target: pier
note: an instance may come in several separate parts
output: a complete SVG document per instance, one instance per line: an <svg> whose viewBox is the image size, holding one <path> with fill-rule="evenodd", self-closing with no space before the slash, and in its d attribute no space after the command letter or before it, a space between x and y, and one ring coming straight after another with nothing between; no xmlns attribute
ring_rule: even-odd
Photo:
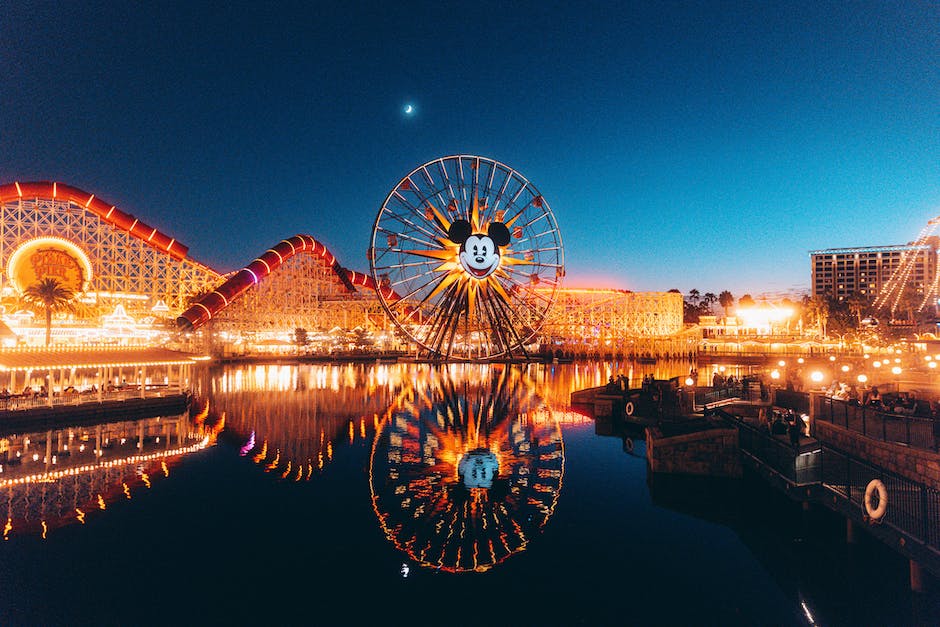
<svg viewBox="0 0 940 627"><path fill-rule="evenodd" d="M846 542L856 542L859 531L864 530L910 560L910 580L912 589L922 591L925 587L924 569L940 578L940 455L937 451L936 422L928 418L900 415L858 406L817 393L791 393L777 396L776 401L796 410L808 409L810 436L802 435L798 444L791 444L786 436L773 434L755 424L740 405L713 410L737 425L742 463L772 486L806 507L823 506L846 518Z"/></svg>
<svg viewBox="0 0 940 627"><path fill-rule="evenodd" d="M940 422L928 416L901 415L832 398L820 392L807 393L765 389L757 385L735 388L690 388L677 390L676 398L689 399L685 416L638 412L629 416L623 409L634 391L593 388L572 393L572 401L593 404L598 418L618 420L625 425L646 426L648 468L651 473L738 477L742 467L807 509L821 506L845 518L847 543L855 543L863 530L908 559L911 590L926 590L927 573L940 576ZM794 417L797 426L789 432L772 430L772 422L784 414Z"/></svg>

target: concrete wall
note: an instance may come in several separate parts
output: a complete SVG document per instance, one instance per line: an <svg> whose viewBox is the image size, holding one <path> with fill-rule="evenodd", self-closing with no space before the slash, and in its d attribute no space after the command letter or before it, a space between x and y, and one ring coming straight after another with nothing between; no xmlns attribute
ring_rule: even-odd
<svg viewBox="0 0 940 627"><path fill-rule="evenodd" d="M913 448L902 445L873 440L857 433L824 421L816 421L814 426L816 439L838 449L914 481L922 482L931 487L940 490L940 454L925 450Z"/></svg>
<svg viewBox="0 0 940 627"><path fill-rule="evenodd" d="M727 477L740 477L742 473L739 453L738 432L737 428L713 429L665 438L657 428L649 428L647 432L647 457L651 472Z"/></svg>

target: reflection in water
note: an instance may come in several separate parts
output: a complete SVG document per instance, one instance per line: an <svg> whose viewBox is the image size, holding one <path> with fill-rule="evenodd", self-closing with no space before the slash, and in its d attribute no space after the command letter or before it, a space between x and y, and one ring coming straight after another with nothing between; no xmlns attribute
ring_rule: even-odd
<svg viewBox="0 0 940 627"><path fill-rule="evenodd" d="M213 398L213 411L226 417L227 434L237 439L240 454L256 463L266 472L287 481L306 481L332 461L336 448L357 442L371 442L380 415L387 407L410 373L406 366L349 364L339 365L260 365L227 367L212 371L200 385Z"/></svg>
<svg viewBox="0 0 940 627"><path fill-rule="evenodd" d="M652 364L626 360L576 362L571 364L532 364L525 366L525 370L531 380L537 383L545 400L553 406L568 406L571 392L582 389L604 385L612 377L623 375L629 378L632 386L637 387L644 376L651 375L656 379L664 380L679 376L684 377L689 373L694 364L687 360L673 360L661 359Z"/></svg>
<svg viewBox="0 0 940 627"><path fill-rule="evenodd" d="M208 413L208 404L190 420L189 414L118 421L96 425L66 427L36 432L7 435L0 440L0 512L5 498L6 512L3 534L4 541L17 534L37 534L44 538L54 529L72 523L85 524L92 515L106 510L108 505L118 500L132 499L134 492L141 488L149 489L153 481L169 476L171 467L185 455L201 450L212 443L223 424L216 421L204 422Z"/></svg>
<svg viewBox="0 0 940 627"><path fill-rule="evenodd" d="M472 370L427 369L403 388L382 419L372 449L370 472L373 507L387 538L422 566L450 571L484 571L524 548L539 533L552 515L561 488L564 469L564 451L561 430L555 416L536 393L534 384L514 368L492 368Z"/></svg>

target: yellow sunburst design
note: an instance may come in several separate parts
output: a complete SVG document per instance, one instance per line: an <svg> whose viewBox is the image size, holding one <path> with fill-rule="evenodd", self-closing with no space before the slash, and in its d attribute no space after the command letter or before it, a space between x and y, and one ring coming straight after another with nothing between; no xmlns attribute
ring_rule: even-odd
<svg viewBox="0 0 940 627"><path fill-rule="evenodd" d="M511 243L504 246L499 246L500 259L498 268L489 275L481 279L474 276L465 270L459 259L460 245L443 236L437 238L439 249L418 249L401 251L408 254L441 261L440 265L431 270L441 275L436 285L422 300L426 301L431 300L456 283L458 287L454 297L467 297L465 312L468 316L474 315L477 300L491 290L506 303L510 303L510 296L500 279L509 279L509 275L502 267L528 264L524 258L511 256ZM475 193L471 202L469 220L473 234L486 233L492 220L483 220L488 204L485 199L481 202ZM434 204L427 203L427 209L432 214L437 224L446 234L452 223ZM405 304L403 299L391 305L396 306Z"/></svg>

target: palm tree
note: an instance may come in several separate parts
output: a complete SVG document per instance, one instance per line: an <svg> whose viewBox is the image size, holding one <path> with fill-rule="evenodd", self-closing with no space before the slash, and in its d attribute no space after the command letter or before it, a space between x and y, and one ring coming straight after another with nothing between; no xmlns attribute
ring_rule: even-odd
<svg viewBox="0 0 940 627"><path fill-rule="evenodd" d="M812 306L817 322L821 338L827 338L827 324L830 313L830 301L827 295L818 295L812 299Z"/></svg>
<svg viewBox="0 0 940 627"><path fill-rule="evenodd" d="M907 284L903 288L895 306L892 310L893 315L897 309L901 311L905 314L905 321L914 321L915 317L914 313L918 308L921 302L922 298L917 292L913 285Z"/></svg>
<svg viewBox="0 0 940 627"><path fill-rule="evenodd" d="M701 303L701 307L704 311L702 312L707 315L711 315L714 313L712 308L714 304L718 301L718 297L714 293L706 292L702 297Z"/></svg>
<svg viewBox="0 0 940 627"><path fill-rule="evenodd" d="M72 289L61 284L57 279L50 277L41 279L24 290L23 299L32 306L37 308L41 307L45 315L46 326L45 345L49 346L51 339L51 322L53 310L65 310L70 311L74 309L73 303L74 293Z"/></svg>
<svg viewBox="0 0 940 627"><path fill-rule="evenodd" d="M861 327L864 312L868 303L860 294L854 294L847 299L848 309L856 319L856 328Z"/></svg>
<svg viewBox="0 0 940 627"><path fill-rule="evenodd" d="M724 309L725 317L728 317L730 308L734 305L735 300L731 292L727 290L723 290L718 296L718 301L721 307Z"/></svg>

